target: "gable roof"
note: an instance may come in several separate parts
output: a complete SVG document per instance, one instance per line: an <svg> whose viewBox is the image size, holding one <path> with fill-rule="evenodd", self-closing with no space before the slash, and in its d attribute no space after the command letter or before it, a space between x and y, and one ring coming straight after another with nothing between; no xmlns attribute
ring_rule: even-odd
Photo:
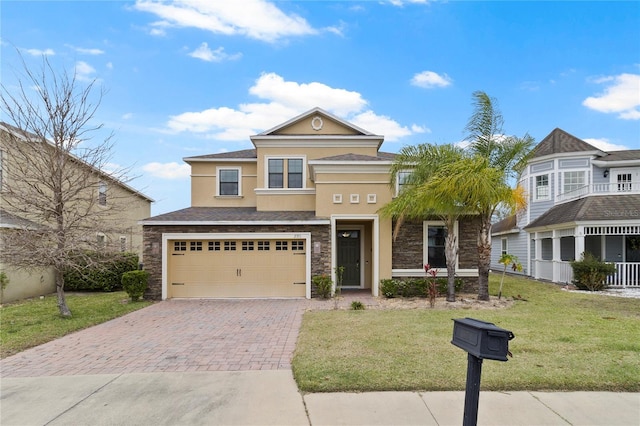
<svg viewBox="0 0 640 426"><path fill-rule="evenodd" d="M6 211L0 208L0 228L28 229L42 229L42 226L30 220L17 216Z"/></svg>
<svg viewBox="0 0 640 426"><path fill-rule="evenodd" d="M304 120L312 116L318 115L322 115L332 120L337 122L343 126L352 130L357 134L368 136L377 136L375 134L365 130L334 115L318 107L315 107L285 122L265 131L255 136L268 136L278 132L278 131Z"/></svg>
<svg viewBox="0 0 640 426"><path fill-rule="evenodd" d="M245 150L233 151L214 154L210 154L188 157L183 158L183 161L187 162L192 161L205 161L213 159L216 160L230 160L232 161L237 160L242 161L253 160L257 160L257 149L247 149Z"/></svg>
<svg viewBox="0 0 640 426"><path fill-rule="evenodd" d="M596 153L599 155L604 155L604 153L593 146L559 128L555 128L552 132L543 139L533 150L531 154L531 158L541 157L553 154L565 153L586 152Z"/></svg>
<svg viewBox="0 0 640 426"><path fill-rule="evenodd" d="M385 161L391 161L395 158L395 154L388 153L384 152L379 152L377 156L371 156L367 155L350 153L327 157L315 159L309 161L325 161L346 162Z"/></svg>
<svg viewBox="0 0 640 426"><path fill-rule="evenodd" d="M633 219L638 220L640 213L637 206L640 206L640 194L630 194L628 195L618 195L592 196L557 205L546 212L525 227L527 229L581 221L590 221L619 219L617 220Z"/></svg>
<svg viewBox="0 0 640 426"><path fill-rule="evenodd" d="M517 219L516 215L511 215L497 222L492 225L491 230L492 235L501 234L512 232L518 232L519 230L517 227Z"/></svg>

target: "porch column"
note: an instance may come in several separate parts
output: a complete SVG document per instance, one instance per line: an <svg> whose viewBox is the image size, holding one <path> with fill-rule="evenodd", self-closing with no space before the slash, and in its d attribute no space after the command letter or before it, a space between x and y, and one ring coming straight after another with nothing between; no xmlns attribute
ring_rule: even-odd
<svg viewBox="0 0 640 426"><path fill-rule="evenodd" d="M560 281L560 273L559 269L561 261L561 242L560 237L557 230L552 231L552 281L556 283Z"/></svg>
<svg viewBox="0 0 640 426"><path fill-rule="evenodd" d="M575 253L575 260L580 260L582 255L585 250L585 243L584 226L577 226L575 229L574 237L575 247L574 245Z"/></svg>
<svg viewBox="0 0 640 426"><path fill-rule="evenodd" d="M534 270L534 278L539 279L540 277L539 266L538 262L541 257L541 243L539 238L539 234L540 233L536 232L533 234L534 240L534 259L533 261L535 265Z"/></svg>

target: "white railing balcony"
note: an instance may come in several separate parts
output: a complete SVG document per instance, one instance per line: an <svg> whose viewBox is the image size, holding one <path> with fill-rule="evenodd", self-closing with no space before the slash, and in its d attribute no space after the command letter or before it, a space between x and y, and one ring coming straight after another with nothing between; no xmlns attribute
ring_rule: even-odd
<svg viewBox="0 0 640 426"><path fill-rule="evenodd" d="M590 195L610 195L617 194L621 195L626 194L633 194L640 193L640 182L623 182L619 183L600 183L588 185L560 194L556 198L558 203L574 200Z"/></svg>
<svg viewBox="0 0 640 426"><path fill-rule="evenodd" d="M607 285L611 287L618 287L622 288L631 287L640 287L640 262L616 262L616 273L613 275L607 278Z"/></svg>
<svg viewBox="0 0 640 426"><path fill-rule="evenodd" d="M573 270L569 262L564 261L534 260L536 271L535 278L546 280L556 283L565 284L573 283ZM607 286L615 288L627 288L629 287L640 288L640 262L616 262L616 273L607 278Z"/></svg>

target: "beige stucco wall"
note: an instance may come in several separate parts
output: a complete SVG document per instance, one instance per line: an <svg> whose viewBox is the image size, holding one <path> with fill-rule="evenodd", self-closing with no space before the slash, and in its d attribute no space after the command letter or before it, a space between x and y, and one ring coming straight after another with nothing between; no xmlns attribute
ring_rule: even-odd
<svg viewBox="0 0 640 426"><path fill-rule="evenodd" d="M316 135L356 135L360 134L356 130L346 127L340 123L325 116L317 114L306 118L296 123L290 125L273 133L276 135L307 135L311 134ZM312 125L315 117L321 117L322 125L321 129L315 130ZM315 123L316 127L320 124L316 119Z"/></svg>
<svg viewBox="0 0 640 426"><path fill-rule="evenodd" d="M256 163L252 162L192 162L191 167L191 207L256 207L256 200L255 189L257 184L256 167ZM240 168L241 172L241 196L217 196L217 174L218 168Z"/></svg>
<svg viewBox="0 0 640 426"><path fill-rule="evenodd" d="M4 271L10 281L2 292L2 296L0 303L7 303L22 299L50 294L55 292L55 279L53 270L50 268L33 268L28 271L20 270L11 267L7 265L0 264L0 271Z"/></svg>

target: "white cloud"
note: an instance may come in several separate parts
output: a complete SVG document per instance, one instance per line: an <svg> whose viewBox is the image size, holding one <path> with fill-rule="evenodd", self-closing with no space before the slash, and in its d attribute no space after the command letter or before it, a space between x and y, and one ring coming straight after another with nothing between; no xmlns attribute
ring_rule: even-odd
<svg viewBox="0 0 640 426"><path fill-rule="evenodd" d="M450 86L453 80L446 74L440 75L435 72L431 71L424 71L419 73L415 74L411 80L411 84L418 87L427 88L445 87Z"/></svg>
<svg viewBox="0 0 640 426"><path fill-rule="evenodd" d="M240 58L243 55L239 53L230 55L225 52L223 47L220 47L214 50L211 50L206 42L203 42L199 47L189 54L189 56L209 62L219 62L223 60L235 60Z"/></svg>
<svg viewBox="0 0 640 426"><path fill-rule="evenodd" d="M126 113L124 114L123 114L121 118L124 120L128 120L132 118L133 118L134 114L132 113Z"/></svg>
<svg viewBox="0 0 640 426"><path fill-rule="evenodd" d="M179 0L169 3L152 0L137 0L135 6L137 10L151 13L158 16L162 20L152 24L154 31L160 33L169 27L175 27L196 28L217 34L230 35L242 35L247 37L269 42L274 42L284 37L316 34L317 30L311 27L304 18L293 14L286 14L274 5L263 0L221 1Z"/></svg>
<svg viewBox="0 0 640 426"><path fill-rule="evenodd" d="M68 47L72 49L81 54L92 55L101 55L105 53L103 50L95 48L84 48L78 47L71 45L65 45Z"/></svg>
<svg viewBox="0 0 640 426"><path fill-rule="evenodd" d="M431 129L428 128L423 126L420 126L416 124L412 124L411 129L413 133L431 133Z"/></svg>
<svg viewBox="0 0 640 426"><path fill-rule="evenodd" d="M40 56L44 55L51 56L55 55L55 53L53 49L48 48L44 50L36 49L25 49L24 51L30 55L35 56Z"/></svg>
<svg viewBox="0 0 640 426"><path fill-rule="evenodd" d="M611 143L607 138L585 138L584 141L597 148L605 152L625 150L629 149L628 147Z"/></svg>
<svg viewBox="0 0 640 426"><path fill-rule="evenodd" d="M153 162L147 164L142 167L142 170L154 177L165 179L180 179L189 178L191 170L190 166L187 164L180 164L175 162L165 163Z"/></svg>
<svg viewBox="0 0 640 426"><path fill-rule="evenodd" d="M410 128L401 125L389 117L377 114L367 108L368 103L360 93L339 88L334 88L319 82L301 83L286 80L274 73L265 73L260 76L249 90L250 94L264 101L242 104L235 108L226 107L210 108L202 111L186 112L170 117L167 126L168 131L175 133L185 131L199 133L210 139L237 141L246 141L249 136L271 128L317 106L322 108L368 131L385 136L385 140L392 141L416 133L422 133L429 130L415 125Z"/></svg>
<svg viewBox="0 0 640 426"><path fill-rule="evenodd" d="M594 110L605 113L618 113L618 118L630 120L640 120L640 74L631 74L626 73L615 76L609 76L596 79L595 83L603 84L608 83L609 85L605 89L604 93L586 98L582 104L587 107Z"/></svg>
<svg viewBox="0 0 640 426"><path fill-rule="evenodd" d="M80 80L85 81L93 79L92 75L96 72L95 68L83 61L77 61L75 67L76 77Z"/></svg>

